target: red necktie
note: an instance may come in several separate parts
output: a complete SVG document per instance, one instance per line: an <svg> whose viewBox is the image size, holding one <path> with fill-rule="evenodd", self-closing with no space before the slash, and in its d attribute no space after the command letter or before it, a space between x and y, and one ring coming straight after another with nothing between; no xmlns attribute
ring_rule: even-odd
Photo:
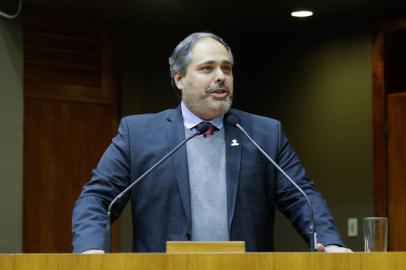
<svg viewBox="0 0 406 270"><path fill-rule="evenodd" d="M208 130L203 134L204 138L210 138L213 134L215 130L215 128L211 123L207 122L209 126Z"/></svg>

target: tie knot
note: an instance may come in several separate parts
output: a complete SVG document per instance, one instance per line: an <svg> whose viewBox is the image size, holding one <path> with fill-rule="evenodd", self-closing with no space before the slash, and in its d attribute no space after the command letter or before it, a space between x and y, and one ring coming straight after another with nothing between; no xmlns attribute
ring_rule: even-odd
<svg viewBox="0 0 406 270"><path fill-rule="evenodd" d="M208 138L212 136L215 130L215 128L210 122L206 122L208 125L209 126L208 129L203 135L205 138Z"/></svg>

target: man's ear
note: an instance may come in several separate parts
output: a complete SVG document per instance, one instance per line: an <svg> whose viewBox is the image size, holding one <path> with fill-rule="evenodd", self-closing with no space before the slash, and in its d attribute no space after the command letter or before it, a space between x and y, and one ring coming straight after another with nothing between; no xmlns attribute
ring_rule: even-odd
<svg viewBox="0 0 406 270"><path fill-rule="evenodd" d="M183 85L182 80L183 76L178 72L175 72L174 76L174 80L176 85L179 90L183 90Z"/></svg>

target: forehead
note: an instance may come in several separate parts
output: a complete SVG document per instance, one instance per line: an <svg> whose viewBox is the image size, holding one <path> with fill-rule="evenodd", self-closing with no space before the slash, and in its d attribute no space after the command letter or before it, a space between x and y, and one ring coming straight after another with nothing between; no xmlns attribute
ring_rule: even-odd
<svg viewBox="0 0 406 270"><path fill-rule="evenodd" d="M216 40L211 38L203 38L197 42L194 46L191 52L191 63L196 63L208 61L227 61L231 62L231 58L225 46Z"/></svg>

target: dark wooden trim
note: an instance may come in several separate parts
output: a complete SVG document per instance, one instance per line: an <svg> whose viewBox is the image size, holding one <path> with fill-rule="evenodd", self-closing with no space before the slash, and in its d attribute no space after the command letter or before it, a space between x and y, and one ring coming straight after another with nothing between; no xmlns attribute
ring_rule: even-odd
<svg viewBox="0 0 406 270"><path fill-rule="evenodd" d="M372 51L373 69L373 159L374 181L374 214L377 216L387 216L387 192L386 169L386 149L385 126L386 114L385 103L384 68L384 61L383 56L384 50L384 34L381 29L377 29L373 36L373 47Z"/></svg>

